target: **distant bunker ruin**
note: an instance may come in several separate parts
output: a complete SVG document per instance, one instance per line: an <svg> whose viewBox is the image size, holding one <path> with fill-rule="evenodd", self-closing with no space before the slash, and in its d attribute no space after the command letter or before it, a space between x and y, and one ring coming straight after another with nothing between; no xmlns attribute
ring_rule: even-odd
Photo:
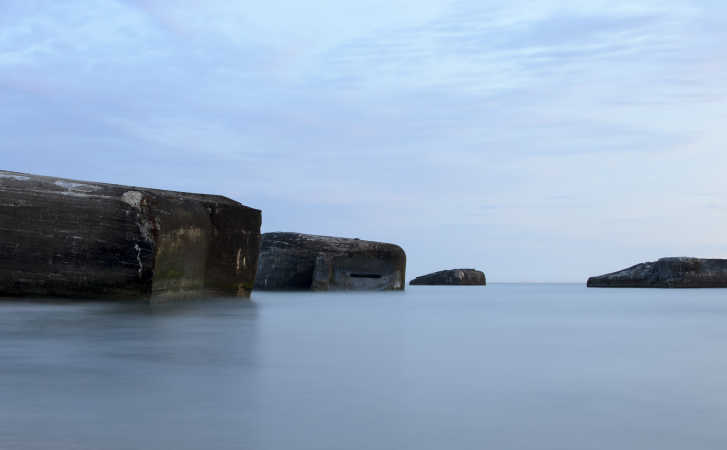
<svg viewBox="0 0 727 450"><path fill-rule="evenodd" d="M591 277L587 280L587 287L602 288L727 288L727 259L710 259L687 257L667 257L651 262L641 263L619 271L603 275Z"/></svg>
<svg viewBox="0 0 727 450"><path fill-rule="evenodd" d="M460 286L486 286L486 278L484 272L474 269L451 269L449 270L444 270L417 277L410 281L410 285L437 285Z"/></svg>
<svg viewBox="0 0 727 450"><path fill-rule="evenodd" d="M0 296L64 297L98 299L140 299L157 300L202 295L249 296L255 280L260 236L261 212L224 197L80 181L10 172L0 170Z"/></svg>
<svg viewBox="0 0 727 450"><path fill-rule="evenodd" d="M303 290L326 291L363 290L404 290L405 284L406 254L398 245L370 241L284 232L275 232L262 234L260 256L255 288L265 290Z"/></svg>

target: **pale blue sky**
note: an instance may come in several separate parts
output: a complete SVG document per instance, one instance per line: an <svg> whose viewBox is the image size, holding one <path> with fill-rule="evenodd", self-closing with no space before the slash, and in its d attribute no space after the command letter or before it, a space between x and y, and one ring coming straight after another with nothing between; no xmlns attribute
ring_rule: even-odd
<svg viewBox="0 0 727 450"><path fill-rule="evenodd" d="M645 260L674 255L727 257L727 129L727 3L720 1L488 1L382 0L301 2L296 0L259 2L148 0L107 1L0 0L0 146L2 169L168 189L223 194L263 210L263 231L297 231L396 242L408 251L408 278L441 268L472 267L484 269L490 281L578 281Z"/></svg>

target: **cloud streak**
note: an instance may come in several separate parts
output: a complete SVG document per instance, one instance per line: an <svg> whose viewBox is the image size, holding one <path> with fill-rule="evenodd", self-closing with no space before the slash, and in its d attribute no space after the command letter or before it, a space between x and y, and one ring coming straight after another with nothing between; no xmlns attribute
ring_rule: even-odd
<svg viewBox="0 0 727 450"><path fill-rule="evenodd" d="M242 6L214 0L201 7L186 2L154 0L39 2L10 2L0 15L0 144L6 169L105 181L226 194L264 210L264 228L350 235L402 242L411 254L411 274L449 266L468 265L483 267L492 280L577 280L643 258L684 253L718 257L727 251L727 242L712 224L724 220L724 210L702 196L723 192L725 95L727 72L726 6L716 2L638 1L515 1L510 3L474 1L323 1L313 6L290 0ZM696 236L686 233L683 219L710 232ZM531 273L521 274L521 257L533 261ZM566 262L553 263L553 254Z"/></svg>

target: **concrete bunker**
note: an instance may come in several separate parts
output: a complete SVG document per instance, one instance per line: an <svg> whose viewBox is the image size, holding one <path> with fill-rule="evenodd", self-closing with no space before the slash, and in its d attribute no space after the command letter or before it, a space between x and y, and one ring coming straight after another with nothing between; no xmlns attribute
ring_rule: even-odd
<svg viewBox="0 0 727 450"><path fill-rule="evenodd" d="M262 235L260 256L255 288L266 290L313 290L317 291L340 290L399 290L404 289L406 258L404 251L398 245L363 240L311 235L296 233L275 232Z"/></svg>
<svg viewBox="0 0 727 450"><path fill-rule="evenodd" d="M261 212L224 197L80 181L0 171L0 296L33 296L78 298L161 299L203 295L249 296L254 284L259 249Z"/></svg>

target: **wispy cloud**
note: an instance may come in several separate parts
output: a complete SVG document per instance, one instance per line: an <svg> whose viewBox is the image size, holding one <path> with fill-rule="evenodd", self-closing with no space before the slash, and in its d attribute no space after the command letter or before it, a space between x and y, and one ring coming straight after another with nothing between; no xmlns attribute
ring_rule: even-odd
<svg viewBox="0 0 727 450"><path fill-rule="evenodd" d="M265 229L298 229L402 241L417 258L411 260L412 271L463 263L485 267L493 279L519 279L516 255L536 260L533 279L576 279L591 267L600 271L598 253L608 247L611 264L644 250L704 254L708 241L727 249L727 242L718 231L680 237L680 245L673 245L673 235L683 232L683 217L708 231L723 211L693 193L723 191L727 63L727 6L717 2L591 0L587 1L363 0L356 2L325 0L312 4L291 0L242 4L217 0L196 4L182 1L142 0L47 1L5 1L0 16L0 144L5 168L133 184L225 193L264 210ZM441 234L449 226L476 233L476 238L450 246ZM546 261L554 252L587 262L560 268ZM506 250L519 241L516 253Z"/></svg>

